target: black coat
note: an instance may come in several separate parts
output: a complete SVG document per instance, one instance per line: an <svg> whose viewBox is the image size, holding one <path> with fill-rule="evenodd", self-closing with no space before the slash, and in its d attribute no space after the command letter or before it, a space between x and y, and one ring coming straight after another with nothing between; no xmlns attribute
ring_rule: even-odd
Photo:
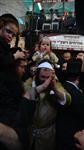
<svg viewBox="0 0 84 150"><path fill-rule="evenodd" d="M73 85L71 83L65 82L64 85L65 89L71 94L72 100L71 105L65 108L60 108L58 111L56 126L57 130L57 134L56 138L57 144L57 150L77 150L73 136L75 132L80 130L83 129L84 129L84 94L78 89Z"/></svg>
<svg viewBox="0 0 84 150"><path fill-rule="evenodd" d="M18 134L19 137L22 143L23 143L25 148L24 148L25 150L28 143L27 138L28 140L27 129L28 127L31 123L34 110L35 106L35 103L27 100L22 97L23 91L22 83L21 82L16 74L15 69L15 62L13 56L11 52L10 46L1 38L0 39L0 122L10 126L11 127L15 129Z"/></svg>

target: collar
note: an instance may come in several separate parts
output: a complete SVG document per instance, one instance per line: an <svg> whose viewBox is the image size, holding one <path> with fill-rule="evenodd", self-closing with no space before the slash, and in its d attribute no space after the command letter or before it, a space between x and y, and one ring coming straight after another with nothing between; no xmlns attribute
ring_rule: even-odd
<svg viewBox="0 0 84 150"><path fill-rule="evenodd" d="M70 81L66 80L68 81L65 81L71 84L77 88L75 89L79 89L77 90L81 91L78 86L74 83Z"/></svg>

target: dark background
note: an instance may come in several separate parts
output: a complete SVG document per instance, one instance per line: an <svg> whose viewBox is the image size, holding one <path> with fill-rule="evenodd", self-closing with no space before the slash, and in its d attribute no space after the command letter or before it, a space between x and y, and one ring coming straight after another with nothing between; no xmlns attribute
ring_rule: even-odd
<svg viewBox="0 0 84 150"><path fill-rule="evenodd" d="M75 7L76 19L79 30L79 33L84 35L84 0L75 0Z"/></svg>

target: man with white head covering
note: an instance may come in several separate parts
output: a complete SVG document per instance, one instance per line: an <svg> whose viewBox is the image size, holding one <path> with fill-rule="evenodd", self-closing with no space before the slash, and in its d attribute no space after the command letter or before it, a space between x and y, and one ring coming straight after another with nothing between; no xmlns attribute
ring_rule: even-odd
<svg viewBox="0 0 84 150"><path fill-rule="evenodd" d="M29 95L30 99L36 100L36 107L33 121L32 132L32 141L33 145L32 149L37 150L46 150L44 149L51 150L55 150L55 146L56 140L55 142L56 129L55 127L56 123L56 112L57 114L56 104L59 103L62 105L65 105L70 103L71 98L69 94L63 87L56 77L53 65L51 63L49 60L44 60L40 62L40 63L37 67L36 75L33 81L32 82L32 86L30 89Z"/></svg>

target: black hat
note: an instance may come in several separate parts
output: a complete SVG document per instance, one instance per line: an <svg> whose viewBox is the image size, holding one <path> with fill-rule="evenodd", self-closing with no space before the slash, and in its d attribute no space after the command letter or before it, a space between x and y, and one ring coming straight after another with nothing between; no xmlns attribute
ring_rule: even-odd
<svg viewBox="0 0 84 150"><path fill-rule="evenodd" d="M67 64L67 73L70 75L79 75L81 72L82 61L79 59L71 59Z"/></svg>

